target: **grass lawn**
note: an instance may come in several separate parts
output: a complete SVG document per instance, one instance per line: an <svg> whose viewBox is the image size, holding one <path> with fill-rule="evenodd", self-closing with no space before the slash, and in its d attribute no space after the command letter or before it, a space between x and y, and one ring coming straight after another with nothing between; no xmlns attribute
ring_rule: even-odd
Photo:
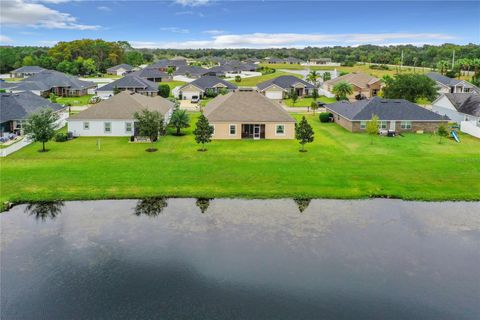
<svg viewBox="0 0 480 320"><path fill-rule="evenodd" d="M244 86L249 87L256 86L257 84L267 80L275 78L284 75L292 75L301 78L301 75L278 71L275 72L270 74L268 74L264 75L255 77L245 78L242 79L241 82L235 82L235 80L231 80L229 81L233 83L237 86Z"/></svg>
<svg viewBox="0 0 480 320"><path fill-rule="evenodd" d="M73 106L79 106L88 105L90 102L90 100L93 95L89 94L91 95L86 95L78 97L57 97L57 103L61 104L65 104L70 103L72 107Z"/></svg>
<svg viewBox="0 0 480 320"><path fill-rule="evenodd" d="M165 84L169 85L171 90L172 90L176 87L178 86L182 86L187 83L186 82L178 81L168 81L164 82L160 82L159 84Z"/></svg>
<svg viewBox="0 0 480 320"><path fill-rule="evenodd" d="M298 99L295 104L293 104L292 99L288 99L282 100L284 104L290 107L310 107L311 103L313 102L313 98L298 98ZM332 103L336 102L336 98L329 98L325 96L321 96L316 100L327 103Z"/></svg>
<svg viewBox="0 0 480 320"><path fill-rule="evenodd" d="M192 133L193 127L186 129L187 135L180 137L168 135L155 144L159 152L149 153L144 151L149 145L128 143L128 138L101 138L101 150L96 150L97 137L84 137L61 143L49 142L46 147L51 150L46 153L38 152L41 144L32 144L6 158L0 158L1 203L37 200L61 199L66 200L82 199L131 198L153 196L186 197L233 197L266 198L293 197L335 198L396 197L407 199L442 200L480 200L480 140L461 134L461 144L445 138L443 144L438 144L438 138L429 134L420 135L412 134L394 138L378 137L372 146L368 135L350 133L335 124L321 124L317 116L308 115L308 119L315 129L315 141L306 147L308 152L300 154L298 141L292 140L273 140L213 141L206 152L198 152ZM196 121L198 113L192 115L192 124Z"/></svg>

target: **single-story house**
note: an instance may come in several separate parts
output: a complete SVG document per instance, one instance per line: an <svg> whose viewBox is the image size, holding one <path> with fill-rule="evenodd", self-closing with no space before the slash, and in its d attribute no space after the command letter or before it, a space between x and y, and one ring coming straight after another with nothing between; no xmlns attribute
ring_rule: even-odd
<svg viewBox="0 0 480 320"><path fill-rule="evenodd" d="M75 136L138 136L135 126L135 119L134 114L145 109L152 111L158 111L164 118L165 124L168 124L174 108L174 103L160 96L151 97L127 91L124 91L114 96L110 99L102 101L75 115L73 115L67 119L68 125L68 130Z"/></svg>
<svg viewBox="0 0 480 320"><path fill-rule="evenodd" d="M31 76L20 82L14 87L10 89L14 93L26 91L30 91L42 97L47 97L52 93L58 96L65 97L72 97L83 96L87 94L94 94L97 84L93 82L80 80L76 77L61 72L50 70L45 70Z"/></svg>
<svg viewBox="0 0 480 320"><path fill-rule="evenodd" d="M147 67L147 68L133 72L131 74L150 81L155 82L166 82L170 81L174 78L173 77L167 73L162 71L160 71L157 69Z"/></svg>
<svg viewBox="0 0 480 320"><path fill-rule="evenodd" d="M173 60L163 59L153 63L146 67L146 68L151 69L158 69L158 70L163 72L167 72L168 68L171 67L175 70L179 68L181 66L186 66L188 61L184 60Z"/></svg>
<svg viewBox="0 0 480 320"><path fill-rule="evenodd" d="M313 91L314 87L312 84L305 81L299 78L294 76L286 75L287 76L282 76L265 81L261 83L257 84L258 91L265 95L268 99L279 100L286 98L295 91L299 97L310 95Z"/></svg>
<svg viewBox="0 0 480 320"><path fill-rule="evenodd" d="M60 116L56 126L61 127L65 124L65 120L68 116L68 112L65 107L59 104L50 102L49 100L41 97L29 91L14 93L0 93L0 124L1 128L0 132L1 136L8 133L13 133L19 135L23 135L22 126L30 115L39 111L44 108L50 108Z"/></svg>
<svg viewBox="0 0 480 320"><path fill-rule="evenodd" d="M353 89L353 94L347 97L351 100L357 99L358 100L377 96L379 92L383 86L382 80L364 73L358 72L347 74L324 82L323 87L326 91L332 92L334 86L338 83L343 81L348 83L352 85Z"/></svg>
<svg viewBox="0 0 480 320"><path fill-rule="evenodd" d="M113 96L116 89L123 91L129 91L137 93L148 96L156 96L158 93L158 84L140 77L132 73L124 77L116 80L101 87L96 90L96 94L103 99L107 99Z"/></svg>
<svg viewBox="0 0 480 320"><path fill-rule="evenodd" d="M13 78L25 78L36 74L45 70L47 70L43 68L38 66L25 66L18 68L10 72L10 76Z"/></svg>
<svg viewBox="0 0 480 320"><path fill-rule="evenodd" d="M278 58L274 58L268 57L270 58L265 58L265 62L269 64L281 64L283 63L283 59Z"/></svg>
<svg viewBox="0 0 480 320"><path fill-rule="evenodd" d="M248 63L235 60L230 60L232 61L226 61L220 65L224 67L230 69L229 73L240 73L243 71L250 72L255 71L258 67L256 64L252 63Z"/></svg>
<svg viewBox="0 0 480 320"><path fill-rule="evenodd" d="M122 76L126 75L128 73L133 71L133 67L131 65L127 64L120 64L106 69L107 74Z"/></svg>
<svg viewBox="0 0 480 320"><path fill-rule="evenodd" d="M183 76L196 79L199 78L204 75L208 72L208 69L196 66L181 66L177 68L177 70L172 74L175 76Z"/></svg>
<svg viewBox="0 0 480 320"><path fill-rule="evenodd" d="M352 132L364 132L368 121L375 115L379 117L379 130L398 132L414 132L418 131L429 132L434 132L440 124L447 124L449 119L436 113L421 107L413 103L403 99L385 99L378 97L357 101L356 102L342 101L326 105L326 111L333 114L333 121Z"/></svg>
<svg viewBox="0 0 480 320"><path fill-rule="evenodd" d="M459 80L448 77L441 74L437 72L430 72L425 75L435 81L437 85L438 93L442 94L445 93L461 93L476 92L480 94L480 89L472 84L464 80Z"/></svg>
<svg viewBox="0 0 480 320"><path fill-rule="evenodd" d="M221 66L217 66L207 69L204 75L204 76L208 76L225 77L227 73L234 73L235 71L236 70L232 67L228 65L219 65Z"/></svg>
<svg viewBox="0 0 480 320"><path fill-rule="evenodd" d="M239 89L235 85L229 82L214 76L204 76L181 87L179 91L179 98L185 100L189 100L197 98L203 98L207 93L218 94L222 90L233 91Z"/></svg>
<svg viewBox="0 0 480 320"><path fill-rule="evenodd" d="M331 58L317 58L315 59L309 59L308 63L312 65L327 65L331 63L333 63L332 62Z"/></svg>
<svg viewBox="0 0 480 320"><path fill-rule="evenodd" d="M299 59L294 57L289 57L284 59L283 58L283 63L290 64L298 64L302 63L302 60Z"/></svg>
<svg viewBox="0 0 480 320"><path fill-rule="evenodd" d="M218 96L208 103L205 108L204 114L214 129L212 139L294 139L295 135L295 125L296 121L288 114L278 102L270 100L260 93L253 91L238 91Z"/></svg>
<svg viewBox="0 0 480 320"><path fill-rule="evenodd" d="M460 124L463 121L470 121L475 122L480 127L480 95L476 93L472 92L470 93L447 93L443 94L432 103L432 111L448 117L453 121Z"/></svg>

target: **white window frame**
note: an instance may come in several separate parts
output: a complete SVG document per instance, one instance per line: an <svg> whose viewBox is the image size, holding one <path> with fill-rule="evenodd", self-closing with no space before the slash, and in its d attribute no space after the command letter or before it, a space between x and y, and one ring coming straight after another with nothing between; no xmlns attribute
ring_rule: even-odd
<svg viewBox="0 0 480 320"><path fill-rule="evenodd" d="M112 123L110 122L106 122L102 123L104 124L104 133L107 134L111 134L112 132ZM106 130L107 124L109 125L109 131Z"/></svg>
<svg viewBox="0 0 480 320"><path fill-rule="evenodd" d="M379 121L378 124L378 129L386 130L388 127L388 121Z"/></svg>
<svg viewBox="0 0 480 320"><path fill-rule="evenodd" d="M229 136L236 136L237 134L237 125L235 124L229 124L228 130L229 134ZM234 128L234 132L232 135L231 130L233 126Z"/></svg>
<svg viewBox="0 0 480 320"><path fill-rule="evenodd" d="M275 127L275 135L278 136L285 136L286 134L286 128L285 124L276 124ZM282 126L283 128L283 133L278 133L278 127L279 127Z"/></svg>
<svg viewBox="0 0 480 320"><path fill-rule="evenodd" d="M83 130L90 130L90 122L86 121L84 122L83 123Z"/></svg>
<svg viewBox="0 0 480 320"><path fill-rule="evenodd" d="M127 122L129 121L125 122L125 133L133 133L133 122ZM130 130L127 130L128 126L129 124L130 126Z"/></svg>
<svg viewBox="0 0 480 320"><path fill-rule="evenodd" d="M412 127L412 122L410 121L401 121L401 129L405 130L413 128Z"/></svg>
<svg viewBox="0 0 480 320"><path fill-rule="evenodd" d="M360 128L361 130L365 130L367 125L367 121L360 121Z"/></svg>

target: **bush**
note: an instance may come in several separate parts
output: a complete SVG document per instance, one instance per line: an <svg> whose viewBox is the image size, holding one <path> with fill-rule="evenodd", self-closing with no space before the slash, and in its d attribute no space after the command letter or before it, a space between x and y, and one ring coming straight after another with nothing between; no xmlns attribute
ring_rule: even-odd
<svg viewBox="0 0 480 320"><path fill-rule="evenodd" d="M355 62L353 61L343 61L345 62L341 63L341 66L351 67L355 66Z"/></svg>
<svg viewBox="0 0 480 320"><path fill-rule="evenodd" d="M170 94L170 86L166 84L159 84L158 89L158 95L164 98L168 98Z"/></svg>
<svg viewBox="0 0 480 320"><path fill-rule="evenodd" d="M374 64L369 66L370 69L379 70L390 70L390 68L386 65L382 64L378 65L380 64Z"/></svg>
<svg viewBox="0 0 480 320"><path fill-rule="evenodd" d="M238 74L236 77L235 75L235 82L241 82L242 79L241 78Z"/></svg>
<svg viewBox="0 0 480 320"><path fill-rule="evenodd" d="M55 141L58 142L66 142L68 139L68 135L65 133L57 132L59 133L56 133L55 137Z"/></svg>
<svg viewBox="0 0 480 320"><path fill-rule="evenodd" d="M325 123L330 122L330 118L333 116L331 113L327 112L323 112L319 114L319 118L320 122Z"/></svg>

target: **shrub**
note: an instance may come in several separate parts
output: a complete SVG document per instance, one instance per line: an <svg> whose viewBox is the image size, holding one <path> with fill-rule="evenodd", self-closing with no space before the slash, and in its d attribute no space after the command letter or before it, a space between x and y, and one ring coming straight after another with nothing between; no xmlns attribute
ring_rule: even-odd
<svg viewBox="0 0 480 320"><path fill-rule="evenodd" d="M380 64L374 64L369 66L370 69L379 70L390 70L390 68L386 65L382 64L378 65Z"/></svg>
<svg viewBox="0 0 480 320"><path fill-rule="evenodd" d="M56 133L55 137L55 141L58 142L66 142L68 139L68 135L65 133L59 132L57 133Z"/></svg>
<svg viewBox="0 0 480 320"><path fill-rule="evenodd" d="M328 112L323 112L319 114L319 118L320 122L325 123L330 122L330 118L332 117L332 114Z"/></svg>
<svg viewBox="0 0 480 320"><path fill-rule="evenodd" d="M235 76L235 82L241 82L242 79L241 79L240 75L236 75L238 76Z"/></svg>
<svg viewBox="0 0 480 320"><path fill-rule="evenodd" d="M345 61L342 63L341 62L341 66L351 67L355 66L355 62L353 61L347 61L349 60Z"/></svg>

